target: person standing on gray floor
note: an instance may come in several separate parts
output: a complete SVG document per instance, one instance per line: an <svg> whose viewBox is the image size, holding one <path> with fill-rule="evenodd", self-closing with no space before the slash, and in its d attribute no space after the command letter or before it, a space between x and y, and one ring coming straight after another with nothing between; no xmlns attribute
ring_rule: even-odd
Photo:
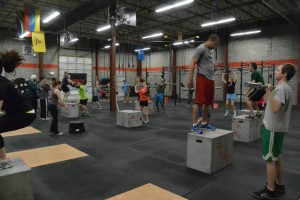
<svg viewBox="0 0 300 200"><path fill-rule="evenodd" d="M28 97L27 97L30 104L31 104L35 111L35 116L37 112L38 103L37 100L38 102L38 94L40 90L37 84L37 76L33 74L33 76L32 74L28 83Z"/></svg>
<svg viewBox="0 0 300 200"><path fill-rule="evenodd" d="M58 129L58 109L57 107L59 103L62 107L68 108L68 107L64 102L61 97L61 95L60 90L62 85L61 81L57 81L53 83L53 87L50 92L50 94L48 108L49 111L52 116L52 119L50 129L50 135L52 136L57 135L59 136L63 134L63 132L60 132Z"/></svg>
<svg viewBox="0 0 300 200"><path fill-rule="evenodd" d="M162 112L165 112L164 101L164 91L166 86L165 84L165 80L163 79L160 81L162 82L155 85L156 90L156 94L155 99L157 110L155 111L159 112L159 104L160 104L162 108Z"/></svg>
<svg viewBox="0 0 300 200"><path fill-rule="evenodd" d="M275 79L279 82L273 92L273 87L269 83L266 89L266 93L268 100L267 106L265 112L263 123L261 130L262 140L262 150L263 158L266 162L267 180L263 190L257 192L253 192L251 195L259 199L277 199L277 196L285 194L285 186L283 182L283 163L281 157L281 153L285 134L288 132L291 112L292 106L292 96L293 92L291 88L288 84L289 80L294 76L296 72L295 67L291 64L280 64L274 73Z"/></svg>
<svg viewBox="0 0 300 200"><path fill-rule="evenodd" d="M40 82L39 86L40 90L39 94L40 100L40 119L44 120L48 120L48 100L50 88L50 85L47 83L45 78L44 77L40 77Z"/></svg>

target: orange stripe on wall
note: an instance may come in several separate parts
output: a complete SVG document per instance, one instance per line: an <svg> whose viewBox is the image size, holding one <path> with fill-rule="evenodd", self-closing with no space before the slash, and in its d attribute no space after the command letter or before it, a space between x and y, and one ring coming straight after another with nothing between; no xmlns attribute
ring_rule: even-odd
<svg viewBox="0 0 300 200"><path fill-rule="evenodd" d="M18 66L21 68L38 68L38 64L24 63L23 63ZM54 64L43 64L43 68L46 69L44 68L49 68L53 69L58 68L58 65Z"/></svg>
<svg viewBox="0 0 300 200"><path fill-rule="evenodd" d="M296 65L300 62L299 61L298 59L289 59L285 60L269 60L263 61L263 65L264 67L268 67L274 65L272 64L279 65L283 63L290 63ZM261 66L262 62L262 61L243 61L243 66L248 66L251 62L255 62L257 64ZM231 62L233 63L229 63L229 66L234 68L235 67L241 67L241 62Z"/></svg>

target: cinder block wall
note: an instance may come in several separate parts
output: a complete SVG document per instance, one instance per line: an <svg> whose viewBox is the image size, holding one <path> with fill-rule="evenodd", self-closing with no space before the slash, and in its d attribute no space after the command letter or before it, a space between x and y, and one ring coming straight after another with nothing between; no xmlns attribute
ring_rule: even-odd
<svg viewBox="0 0 300 200"><path fill-rule="evenodd" d="M259 66L258 70L261 71L260 63L262 61L276 64L276 68L281 62L290 62L295 63L298 71L299 59L300 52L299 47L299 31L295 31L293 27L275 27L277 26L266 29L260 34L253 36L234 38L229 38L228 47L228 56L230 69L234 69L241 66L241 62L247 63L255 61ZM87 40L80 40L80 42L65 48L57 48L56 39L47 39L46 43L47 51L44 55L44 64L43 77L52 78L48 72L55 72L54 77L58 78L60 73L58 59L60 55L67 56L91 57L93 64L93 78L92 82L94 82L95 76L95 50L91 41ZM145 52L145 59L142 63L142 75L144 79L146 75L146 65L149 73L148 82L153 84L161 79L162 66L170 69L172 59L170 50L158 50L152 49L151 52ZM130 85L134 85L136 76L137 54L132 52L127 52L125 47L122 51L118 50L119 46L117 50L116 64L117 70L116 74L124 77ZM25 60L23 65L19 67L14 75L5 74L8 78L13 79L20 77L29 78L31 74L38 74L38 53L36 56L30 55L24 55ZM16 40L10 35L6 33L0 40L0 51L15 49L22 53L22 45L31 45L31 39L21 40ZM193 47L183 46L177 46L176 65L188 67L197 45ZM110 63L109 50L100 49L98 52L98 66L99 78L105 77L109 77L109 69ZM218 70L214 73L217 87L215 97L217 101L223 100L223 85L221 80L222 70ZM221 35L221 43L216 50L215 64L224 65L225 55L224 46L225 48L224 40ZM273 72L270 64L265 63L262 71L266 83L272 83L272 79L267 76L273 73ZM186 69L181 71L181 80L180 82L184 84L185 88L176 87L178 95L180 89L186 89L189 71ZM297 91L298 87L298 74L290 81L293 91ZM247 71L247 66L243 66L243 82L250 80L250 75ZM241 73L236 71L238 78L238 83L236 87L236 93L240 94L241 78ZM165 78L167 83L172 83L171 70L165 71ZM186 98L186 91L180 90L181 98ZM293 99L293 104L297 104L297 93L295 92ZM126 74L117 68L124 65L126 69ZM168 96L171 91L171 86L167 86L166 93ZM177 85L179 85L179 71L177 74ZM245 92L248 88L242 87L242 92ZM128 64L135 67L127 69ZM155 94L155 90L150 93Z"/></svg>

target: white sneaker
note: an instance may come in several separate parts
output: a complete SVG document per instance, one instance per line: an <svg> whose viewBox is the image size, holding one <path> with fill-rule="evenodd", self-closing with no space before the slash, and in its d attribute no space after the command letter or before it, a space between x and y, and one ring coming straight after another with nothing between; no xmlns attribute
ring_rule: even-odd
<svg viewBox="0 0 300 200"><path fill-rule="evenodd" d="M59 136L63 135L63 132L60 132L54 135Z"/></svg>
<svg viewBox="0 0 300 200"><path fill-rule="evenodd" d="M224 115L226 118L228 115L227 111Z"/></svg>

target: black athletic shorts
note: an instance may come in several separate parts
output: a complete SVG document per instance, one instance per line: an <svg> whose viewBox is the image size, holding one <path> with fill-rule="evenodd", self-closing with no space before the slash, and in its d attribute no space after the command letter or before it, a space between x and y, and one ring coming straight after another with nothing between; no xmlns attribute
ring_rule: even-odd
<svg viewBox="0 0 300 200"><path fill-rule="evenodd" d="M148 106L148 101L140 101L140 106Z"/></svg>
<svg viewBox="0 0 300 200"><path fill-rule="evenodd" d="M79 104L83 105L87 105L87 103L88 99L83 99L82 101L81 99Z"/></svg>
<svg viewBox="0 0 300 200"><path fill-rule="evenodd" d="M69 87L66 85L62 85L61 87L62 91L66 93L66 92L70 91Z"/></svg>
<svg viewBox="0 0 300 200"><path fill-rule="evenodd" d="M254 88L254 92L253 90L248 96L250 100L254 102L258 101L264 96L266 92L265 89L258 89Z"/></svg>

